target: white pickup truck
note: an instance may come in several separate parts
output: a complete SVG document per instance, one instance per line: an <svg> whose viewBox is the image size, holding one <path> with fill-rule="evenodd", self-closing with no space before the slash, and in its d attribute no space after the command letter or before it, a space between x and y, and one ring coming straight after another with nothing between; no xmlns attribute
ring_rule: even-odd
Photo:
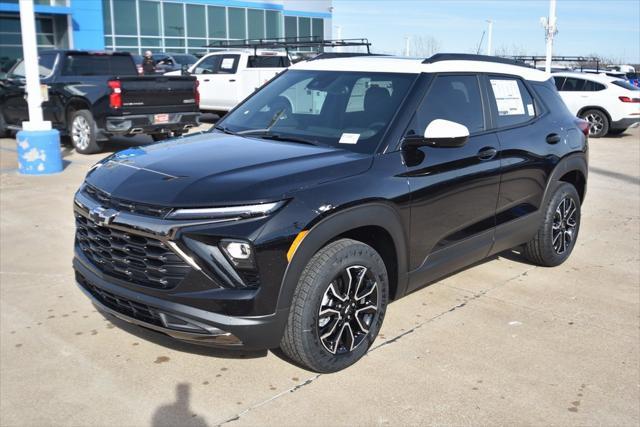
<svg viewBox="0 0 640 427"><path fill-rule="evenodd" d="M196 76L199 82L200 102L200 109L221 113L226 113L253 92L280 72L291 65L291 60L285 52L269 51L231 51L227 50L211 53L206 55L188 69L189 73ZM170 75L180 75L181 71L173 71L165 74Z"/></svg>

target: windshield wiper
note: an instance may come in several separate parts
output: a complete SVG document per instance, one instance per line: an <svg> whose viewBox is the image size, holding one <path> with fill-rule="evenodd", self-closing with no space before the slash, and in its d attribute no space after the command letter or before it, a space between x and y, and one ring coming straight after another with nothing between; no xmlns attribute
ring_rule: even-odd
<svg viewBox="0 0 640 427"><path fill-rule="evenodd" d="M214 129L222 131L224 133L232 135L237 135L236 133L228 129L227 127L217 125L213 127L215 128Z"/></svg>
<svg viewBox="0 0 640 427"><path fill-rule="evenodd" d="M292 136L283 136L279 134L274 134L269 132L265 132L257 135L251 135L256 136L262 139L274 140L278 141L293 142L305 144L310 145L317 146L322 145L318 143L318 142L303 138Z"/></svg>

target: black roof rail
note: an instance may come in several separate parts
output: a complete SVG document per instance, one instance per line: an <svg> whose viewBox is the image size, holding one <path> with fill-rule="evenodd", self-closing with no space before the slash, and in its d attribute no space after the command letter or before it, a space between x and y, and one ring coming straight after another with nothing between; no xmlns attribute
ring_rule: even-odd
<svg viewBox="0 0 640 427"><path fill-rule="evenodd" d="M343 58L365 56L390 56L385 54L380 54L360 52L323 52L307 60L310 61L326 59Z"/></svg>
<svg viewBox="0 0 640 427"><path fill-rule="evenodd" d="M332 39L326 40L317 36L311 36L309 37L291 37L263 39L226 40L215 41L204 47L212 48L227 49L231 48L254 49L254 53L259 49L284 49L288 52L290 48L323 47L342 47L365 46L369 54L371 44L366 38L354 39Z"/></svg>
<svg viewBox="0 0 640 427"><path fill-rule="evenodd" d="M458 53L438 53L426 59L421 63L425 64L436 63L436 62L457 60L462 61L477 61L498 63L534 68L523 62L518 60L494 56Z"/></svg>

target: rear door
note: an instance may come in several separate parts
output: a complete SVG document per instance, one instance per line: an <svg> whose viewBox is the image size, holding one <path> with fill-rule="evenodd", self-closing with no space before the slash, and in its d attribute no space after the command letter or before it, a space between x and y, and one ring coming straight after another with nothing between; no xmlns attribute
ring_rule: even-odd
<svg viewBox="0 0 640 427"><path fill-rule="evenodd" d="M494 132L489 130L488 112L485 93L480 84L480 77L474 74L443 74L435 77L407 129L406 135L422 135L428 124L437 119L445 119L465 125L471 134L465 146L453 148L423 147L406 153L407 175L411 193L411 206L410 261L412 269L418 270L412 277L410 287L414 289L430 279L485 257L492 245L495 220L495 211L499 190L500 167L498 139Z"/></svg>

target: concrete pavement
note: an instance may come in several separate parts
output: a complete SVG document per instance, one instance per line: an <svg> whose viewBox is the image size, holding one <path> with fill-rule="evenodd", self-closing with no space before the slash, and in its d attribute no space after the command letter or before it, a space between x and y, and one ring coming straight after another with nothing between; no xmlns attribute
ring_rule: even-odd
<svg viewBox="0 0 640 427"><path fill-rule="evenodd" d="M25 177L16 174L15 140L0 139L0 426L84 425L167 426L262 425L412 425L435 424L637 425L640 418L640 132L636 129L620 137L590 140L591 171L578 244L570 260L558 268L546 269L527 264L515 253L506 253L449 277L390 305L381 334L368 355L353 367L336 374L318 375L291 365L272 352L240 354L193 347L100 315L75 286L71 266L73 239L72 196L90 165L105 155L84 156L65 150L66 168L62 174L46 177ZM108 151L122 148L122 144L109 144ZM120 143L140 143L140 137Z"/></svg>

